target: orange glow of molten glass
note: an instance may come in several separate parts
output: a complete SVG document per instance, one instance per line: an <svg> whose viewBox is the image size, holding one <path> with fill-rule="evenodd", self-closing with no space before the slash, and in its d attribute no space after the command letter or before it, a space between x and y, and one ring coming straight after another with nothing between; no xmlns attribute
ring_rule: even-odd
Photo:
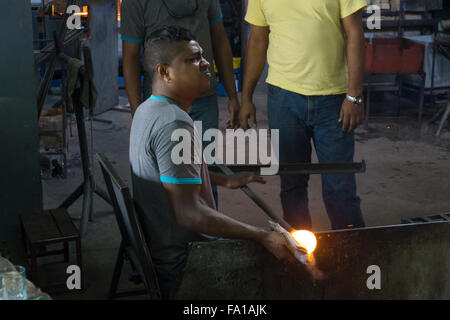
<svg viewBox="0 0 450 320"><path fill-rule="evenodd" d="M295 230L291 232L291 236L295 239L296 243L301 247L305 248L308 254L310 256L315 249L317 244L317 241L315 235L311 232L307 230Z"/></svg>

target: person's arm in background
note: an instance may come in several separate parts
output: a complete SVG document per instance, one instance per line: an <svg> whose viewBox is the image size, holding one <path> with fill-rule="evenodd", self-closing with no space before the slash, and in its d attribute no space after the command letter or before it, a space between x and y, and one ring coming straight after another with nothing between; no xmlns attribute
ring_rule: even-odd
<svg viewBox="0 0 450 320"><path fill-rule="evenodd" d="M365 57L364 36L362 20L362 10L358 10L358 11L342 19L342 23L346 36L346 52L348 68L348 95L353 96L362 96L363 92L363 82ZM356 105L346 99L344 99L341 110L339 122L340 120L342 123L342 130L345 131L350 132L359 126L364 120L364 104Z"/></svg>
<svg viewBox="0 0 450 320"><path fill-rule="evenodd" d="M259 79L264 69L266 61L268 44L269 42L269 27L251 25L251 29L246 51L244 66L243 84L240 115L239 114L240 121L240 125L244 130L248 129L248 120L249 118L255 127L257 126L256 118L256 109L253 103L253 94Z"/></svg>
<svg viewBox="0 0 450 320"><path fill-rule="evenodd" d="M222 21L210 25L210 31L212 44L214 55L214 59L218 69L220 79L227 93L228 99L228 106L230 114L230 118L229 125L231 128L235 128L239 127L239 111L240 107L236 91L236 89L233 68L233 64L231 48L226 34L224 28Z"/></svg>
<svg viewBox="0 0 450 320"><path fill-rule="evenodd" d="M279 259L284 259L296 264L296 261L286 240L281 233L274 231L268 231L261 228L243 223L225 215L202 204L200 200L200 185L190 184L180 184L162 183L175 215L178 224L190 230L215 236L233 239L238 239L253 240L259 242L269 251Z"/></svg>
<svg viewBox="0 0 450 320"><path fill-rule="evenodd" d="M137 108L141 103L141 79L140 56L140 48L141 44L124 40L122 41L123 57L122 61L123 65L123 72L124 80L126 91L130 105L132 117L133 116Z"/></svg>
<svg viewBox="0 0 450 320"><path fill-rule="evenodd" d="M126 91L127 93L132 115L133 116L136 110L142 101L141 90L141 77L140 50L144 40L145 36L144 10L141 5L141 1L131 0L123 0L121 3L120 14L121 12L120 31L122 42L122 67Z"/></svg>

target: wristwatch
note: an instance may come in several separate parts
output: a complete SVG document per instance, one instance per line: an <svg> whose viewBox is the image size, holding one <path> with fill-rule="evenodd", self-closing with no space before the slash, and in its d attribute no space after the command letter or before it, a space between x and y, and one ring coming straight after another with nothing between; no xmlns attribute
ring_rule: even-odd
<svg viewBox="0 0 450 320"><path fill-rule="evenodd" d="M354 97L347 94L346 95L346 99L351 102L357 105L359 105L364 103L364 99L363 96L356 96Z"/></svg>

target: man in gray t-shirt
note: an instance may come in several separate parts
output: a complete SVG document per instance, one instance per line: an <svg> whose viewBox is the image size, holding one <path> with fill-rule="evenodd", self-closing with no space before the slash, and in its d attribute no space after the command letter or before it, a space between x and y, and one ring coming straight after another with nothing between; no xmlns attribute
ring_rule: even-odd
<svg viewBox="0 0 450 320"><path fill-rule="evenodd" d="M135 204L140 215L143 228L150 237L149 247L160 277L166 277L179 274L185 260L187 242L207 240L209 239L205 236L182 227L177 222L173 214L169 214L172 210L164 189L162 182L176 184L196 184L200 186L200 198L210 209L215 209L207 168L204 162L200 165L194 165L194 152L192 153L191 164L179 165L174 165L172 161L172 150L180 142L171 140L172 133L176 130L184 130L192 137L191 144L194 145L195 130L192 119L170 98L152 96L141 104L134 118L130 135L130 161L132 169L132 178Z"/></svg>
<svg viewBox="0 0 450 320"><path fill-rule="evenodd" d="M152 78L153 95L138 107L132 124L130 136L130 155L134 200L149 246L159 280L163 298L170 298L176 293L177 285L181 278L186 256L187 244L192 241L208 240L215 237L246 239L258 241L280 259L295 261L286 240L281 233L262 229L235 220L217 211L211 192L211 183L230 188L235 189L251 182L265 182L261 177L245 175L226 176L219 174L209 174L204 162L199 163L198 159L202 159L201 148L196 148L196 131L192 120L187 113L191 103L209 89L211 75L208 61L204 58L201 47L187 29L172 27L166 27L154 32L146 44L146 49L144 53L145 65ZM183 136L191 148L179 150L178 144L182 142L172 136Z"/></svg>
<svg viewBox="0 0 450 320"><path fill-rule="evenodd" d="M231 49L222 22L222 15L219 0L123 0L121 4L121 21L120 29L123 52L123 72L127 94L133 116L140 103L151 95L151 86L150 75L144 71L143 96L141 92L140 51L141 45L145 43L151 33L162 26L176 26L185 28L192 32L203 49L206 60L211 62L215 60L221 80L227 93L230 116L229 126L233 128L238 127L239 104L236 91L233 69ZM210 88L200 97L193 101L188 112L194 121L202 121L202 127L204 132L211 128L218 128L219 113L218 109L217 84L214 72L211 72ZM213 186L214 198L218 201L217 188Z"/></svg>

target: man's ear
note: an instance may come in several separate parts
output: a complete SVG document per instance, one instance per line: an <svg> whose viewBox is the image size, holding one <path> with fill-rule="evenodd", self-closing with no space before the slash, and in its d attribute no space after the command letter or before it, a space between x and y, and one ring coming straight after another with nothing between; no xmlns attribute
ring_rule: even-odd
<svg viewBox="0 0 450 320"><path fill-rule="evenodd" d="M161 80L166 81L170 81L170 79L168 70L168 66L165 64L157 64L155 69L156 73Z"/></svg>

